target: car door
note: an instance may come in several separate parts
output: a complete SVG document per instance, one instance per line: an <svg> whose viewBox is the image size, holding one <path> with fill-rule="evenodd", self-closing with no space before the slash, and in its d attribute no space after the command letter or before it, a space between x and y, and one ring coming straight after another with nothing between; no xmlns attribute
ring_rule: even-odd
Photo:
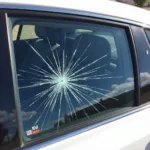
<svg viewBox="0 0 150 150"><path fill-rule="evenodd" d="M53 149L51 150L67 149L71 150L92 148L97 149L141 149L145 148L149 141L149 128L150 122L147 116L150 110L148 103L141 105L143 92L143 83L150 81L145 76L146 71L142 72L142 68L140 59L142 54L140 55L139 41L144 45L144 41L148 45L145 32L142 39L138 41L135 35L136 31L144 30L140 27L134 32L134 27L127 23L121 23L116 21L101 19L99 18L95 19L91 17L81 15L80 17L75 15L54 13L48 12L40 12L32 11L32 13L24 10L2 10L0 21L2 28L1 40L0 44L2 48L1 53L1 71L1 89L7 91L2 98L6 103L2 102L1 109L2 118L8 114L7 121L1 118L1 122L10 128L8 138L2 139L2 148L37 149ZM18 140L14 147L10 144L14 143L14 139ZM7 113L8 105L10 102L11 109ZM14 128L9 127L9 120ZM18 32L20 26L24 27ZM148 95L145 101L148 102ZM10 101L7 96L11 96ZM18 34L20 38L16 38ZM10 116L14 116L13 120ZM146 87L147 92L149 87Z"/></svg>

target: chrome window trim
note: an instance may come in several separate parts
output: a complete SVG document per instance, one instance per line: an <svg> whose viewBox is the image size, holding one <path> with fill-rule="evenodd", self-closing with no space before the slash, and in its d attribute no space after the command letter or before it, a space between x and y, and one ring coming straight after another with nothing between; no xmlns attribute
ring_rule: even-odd
<svg viewBox="0 0 150 150"><path fill-rule="evenodd" d="M150 25L142 23L143 22L138 22L131 20L121 18L113 16L106 15L97 13L82 11L74 10L70 9L58 8L53 7L49 7L34 5L17 4L12 4L0 3L0 9L9 9L13 10L11 9L25 10L40 11L51 12L67 14L77 15L84 16L89 17L87 16L101 19L108 19L106 20L116 21L124 23L126 23L139 26L147 28L150 28Z"/></svg>
<svg viewBox="0 0 150 150"><path fill-rule="evenodd" d="M101 126L102 125L109 123L113 121L115 121L124 117L126 117L130 115L141 111L146 109L150 108L150 103L148 104L143 106L137 109L130 111L114 117L103 121L92 125L78 130L67 134L56 138L42 143L26 148L23 149L26 150L33 150L43 148L49 145L53 144L57 142L59 142L68 138L75 136L84 132L86 132L93 129Z"/></svg>

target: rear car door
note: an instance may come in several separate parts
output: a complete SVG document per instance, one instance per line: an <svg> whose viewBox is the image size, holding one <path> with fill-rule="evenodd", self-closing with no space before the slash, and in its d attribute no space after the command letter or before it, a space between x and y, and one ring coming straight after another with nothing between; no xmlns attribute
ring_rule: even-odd
<svg viewBox="0 0 150 150"><path fill-rule="evenodd" d="M5 97L0 98L7 100L9 94L12 102L9 109L7 103L2 102L1 117L0 121L9 128L8 134L2 140L2 148L12 149L11 143L14 143L14 139L19 140L13 148L30 149L49 149L58 150L91 148L100 149L133 149L142 140L141 148L145 147L148 143L149 133L148 129L150 122L146 117L150 110L148 105L144 106L140 106L141 95L140 80L142 79L138 65L141 57L137 51L139 42L135 36L133 27L126 23L121 23L98 18L94 19L89 17L55 13L47 12L43 13L34 11L31 12L18 10L3 10L0 19L4 34L0 35L1 41L2 64L6 64L7 67L1 66L2 73L1 76L1 89L6 91L2 92ZM6 117L10 122L13 127L13 131L3 116L8 116ZM10 116L14 116L13 120Z"/></svg>

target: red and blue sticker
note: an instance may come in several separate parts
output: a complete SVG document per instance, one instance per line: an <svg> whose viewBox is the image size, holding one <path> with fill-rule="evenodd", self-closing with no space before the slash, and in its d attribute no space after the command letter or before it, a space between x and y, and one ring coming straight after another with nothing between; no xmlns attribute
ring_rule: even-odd
<svg viewBox="0 0 150 150"><path fill-rule="evenodd" d="M39 130L38 125L34 126L33 126L31 130L27 130L26 133L27 136L34 135L40 133L40 128Z"/></svg>

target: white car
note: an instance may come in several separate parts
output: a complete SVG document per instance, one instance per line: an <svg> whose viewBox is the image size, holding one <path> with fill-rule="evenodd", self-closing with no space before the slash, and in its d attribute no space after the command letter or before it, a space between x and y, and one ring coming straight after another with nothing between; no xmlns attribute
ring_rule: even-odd
<svg viewBox="0 0 150 150"><path fill-rule="evenodd" d="M0 0L0 150L20 149L33 150L100 150L150 150L150 121L149 117L150 113L150 50L150 12L146 10L115 2L94 0L90 1L75 1L59 0L45 1L47 0L37 1Z"/></svg>

